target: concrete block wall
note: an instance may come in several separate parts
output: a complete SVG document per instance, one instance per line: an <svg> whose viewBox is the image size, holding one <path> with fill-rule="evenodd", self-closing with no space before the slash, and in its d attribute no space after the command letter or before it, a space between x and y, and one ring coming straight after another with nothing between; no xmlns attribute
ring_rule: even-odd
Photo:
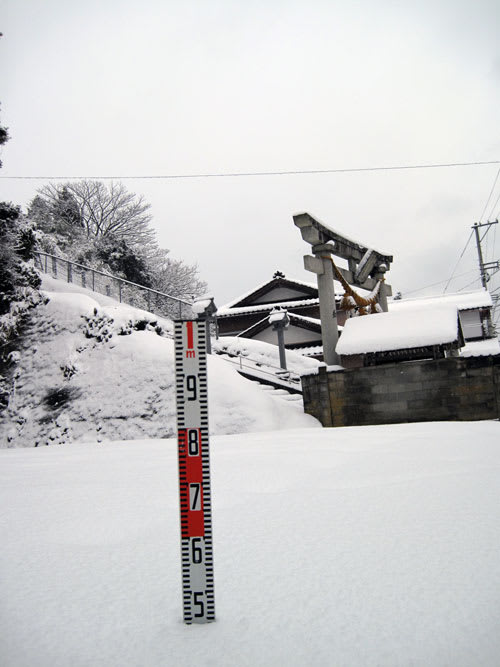
<svg viewBox="0 0 500 667"><path fill-rule="evenodd" d="M328 372L326 367L320 367L318 375L303 376L302 381L305 412L315 416L325 426L342 426L448 420L463 421L500 418L500 356L484 357L464 357L396 363L364 368Z"/></svg>

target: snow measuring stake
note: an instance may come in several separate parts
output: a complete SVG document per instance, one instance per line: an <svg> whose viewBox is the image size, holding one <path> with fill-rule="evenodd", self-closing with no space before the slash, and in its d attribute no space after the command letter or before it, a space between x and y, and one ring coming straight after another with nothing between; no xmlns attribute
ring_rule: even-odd
<svg viewBox="0 0 500 667"><path fill-rule="evenodd" d="M211 502L209 448L207 379L206 342L205 321L175 321L175 357L177 408L181 538L181 554L184 621L188 624L211 622L215 619Z"/></svg>

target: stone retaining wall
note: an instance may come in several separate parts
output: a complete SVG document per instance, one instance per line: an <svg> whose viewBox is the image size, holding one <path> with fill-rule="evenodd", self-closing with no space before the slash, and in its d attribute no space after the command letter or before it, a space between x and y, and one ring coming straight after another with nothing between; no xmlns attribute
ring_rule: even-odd
<svg viewBox="0 0 500 667"><path fill-rule="evenodd" d="M463 357L398 363L355 369L347 369L340 371L327 371L326 367L320 367L318 374L302 376L304 411L319 419L323 426L342 426L449 420L462 421L500 418L500 356L483 357Z"/></svg>

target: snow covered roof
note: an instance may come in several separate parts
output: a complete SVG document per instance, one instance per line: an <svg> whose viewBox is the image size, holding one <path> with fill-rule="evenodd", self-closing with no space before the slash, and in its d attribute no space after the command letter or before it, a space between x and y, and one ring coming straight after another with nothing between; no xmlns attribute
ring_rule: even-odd
<svg viewBox="0 0 500 667"><path fill-rule="evenodd" d="M266 282L256 286L249 291L241 295L222 306L220 310L228 309L241 304L252 297L256 296L266 291L267 288L271 288L277 284L284 285L291 287L304 288L309 293L313 292L317 296L317 285L311 282L307 282L289 278L283 275L284 276L276 276Z"/></svg>
<svg viewBox="0 0 500 667"><path fill-rule="evenodd" d="M295 301L286 301L270 304L261 304L254 306L231 307L230 305L220 307L217 312L217 317L226 317L260 312L264 313L276 307L292 308L308 306L314 306L319 304L319 298L313 298L311 299L307 299Z"/></svg>
<svg viewBox="0 0 500 667"><path fill-rule="evenodd" d="M428 304L406 308L397 309L387 312L351 318L346 321L343 332L336 347L337 354L348 355L407 349L452 343L458 340L459 334L458 309L452 304L439 304Z"/></svg>
<svg viewBox="0 0 500 667"><path fill-rule="evenodd" d="M460 352L460 355L465 357L476 356L481 356L500 355L500 344L498 338L493 338L477 341L469 341Z"/></svg>
<svg viewBox="0 0 500 667"><path fill-rule="evenodd" d="M301 321L313 324L321 327L321 320L318 318L314 318L301 315L293 313L290 313L290 315L294 320Z"/></svg>
<svg viewBox="0 0 500 667"><path fill-rule="evenodd" d="M439 304L453 304L460 310L464 310L487 307L492 307L493 303L490 293L484 289L474 291L448 294L435 295L417 298L396 300L389 301L389 311L398 310L403 309L407 307L412 309L418 305L433 305L439 302Z"/></svg>

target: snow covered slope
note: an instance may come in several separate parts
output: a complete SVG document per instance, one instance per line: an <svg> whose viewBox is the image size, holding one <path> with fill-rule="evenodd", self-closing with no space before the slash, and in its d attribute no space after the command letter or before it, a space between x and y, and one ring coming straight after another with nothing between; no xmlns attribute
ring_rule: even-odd
<svg viewBox="0 0 500 667"><path fill-rule="evenodd" d="M391 666L442 667L497 666L500 653L500 445L499 421L294 430L212 437L212 461L216 622L206 626L184 626L182 619L176 440L90 443L0 451L0 624L0 663L6 667L270 667Z"/></svg>
<svg viewBox="0 0 500 667"><path fill-rule="evenodd" d="M168 336L172 330L172 322L98 295L99 304L91 292L83 293L80 287L78 291L62 292L48 291L49 302L35 311L32 322L20 345L15 392L9 410L0 417L1 447L23 447L73 441L171 437L176 430L173 340ZM242 378L235 369L218 357L210 357L208 367L211 433L223 434L319 425L314 418L304 414L301 403L287 403L261 391L257 385ZM57 289L66 284L52 280L56 284Z"/></svg>

